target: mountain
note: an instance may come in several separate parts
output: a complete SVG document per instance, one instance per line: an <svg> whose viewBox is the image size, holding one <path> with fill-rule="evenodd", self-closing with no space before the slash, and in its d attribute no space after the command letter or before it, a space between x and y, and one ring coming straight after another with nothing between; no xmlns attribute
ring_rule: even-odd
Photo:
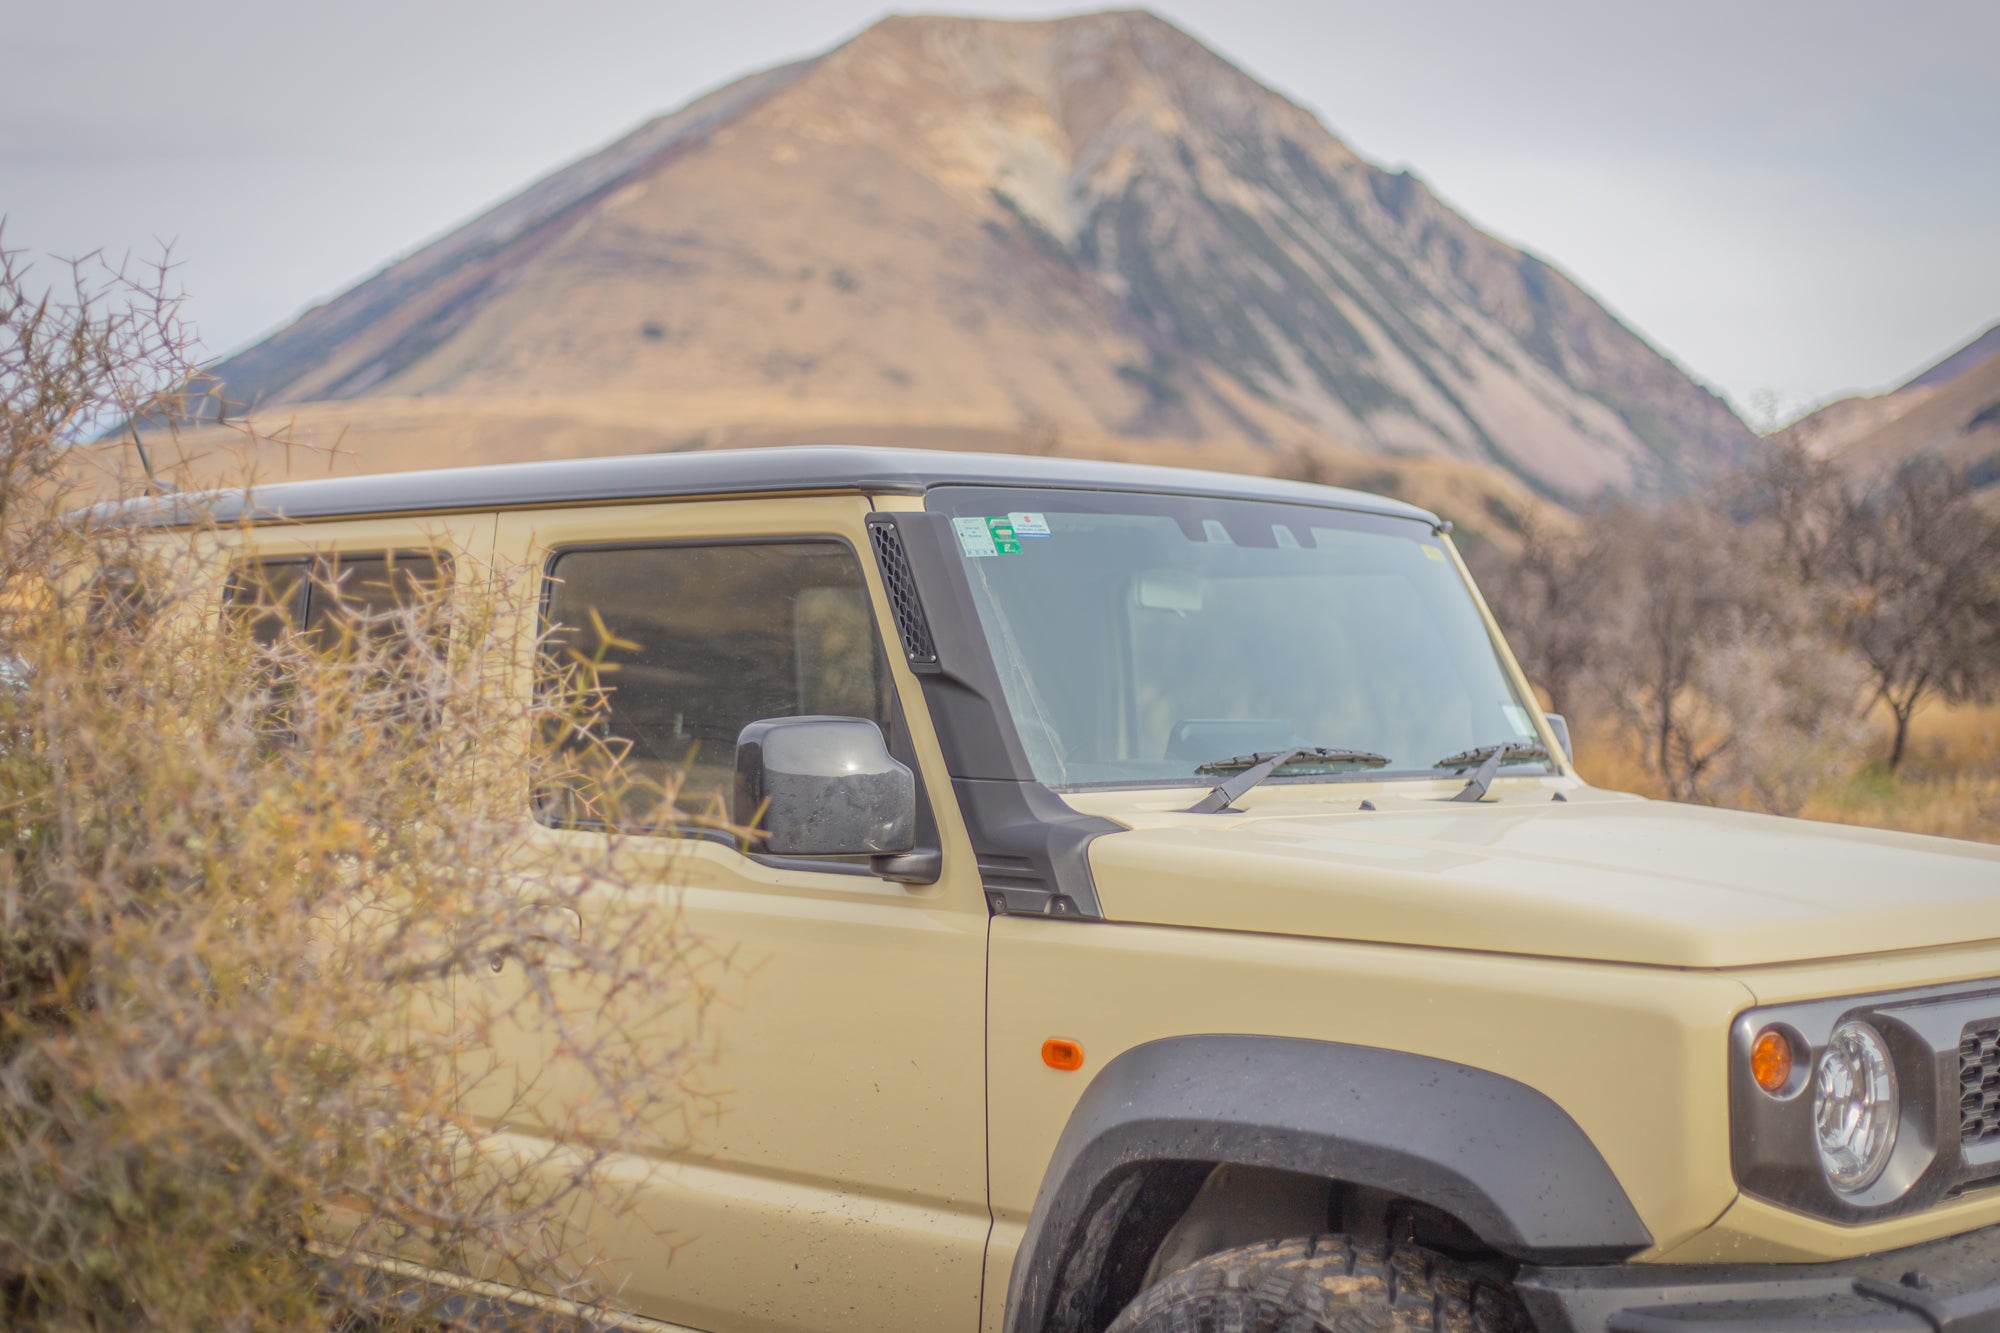
<svg viewBox="0 0 2000 1333"><path fill-rule="evenodd" d="M2000 323L1996 323L1970 342L1914 377L1903 388L1924 387L1947 382L2000 355Z"/></svg>
<svg viewBox="0 0 2000 1333"><path fill-rule="evenodd" d="M1031 22L892 16L826 54L740 79L580 160L219 365L230 399L296 416L307 434L345 428L358 466L392 468L513 455L710 446L781 438L928 439L1245 459L1266 471L1305 456L1458 460L1503 468L1546 497L1675 490L1734 462L1754 439L1730 411L1549 264L1481 232L1412 175L1370 165L1297 106L1164 21L1140 11Z"/></svg>
<svg viewBox="0 0 2000 1333"><path fill-rule="evenodd" d="M2000 324L1995 326L1888 394L1842 399L1821 408L1789 426L1781 433L1866 474L1883 474L1919 457L1933 457L1971 470L1976 484L2000 494Z"/></svg>

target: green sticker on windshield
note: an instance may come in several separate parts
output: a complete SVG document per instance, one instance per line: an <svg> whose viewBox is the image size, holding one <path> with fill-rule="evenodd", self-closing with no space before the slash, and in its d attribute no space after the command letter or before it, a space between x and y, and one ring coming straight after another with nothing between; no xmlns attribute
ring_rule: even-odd
<svg viewBox="0 0 2000 1333"><path fill-rule="evenodd" d="M1011 521L1007 516L986 517L985 523L997 553L1003 555L1021 553L1022 547Z"/></svg>
<svg viewBox="0 0 2000 1333"><path fill-rule="evenodd" d="M963 517L953 519L953 528L963 555L968 558L981 558L1021 553L1021 543L1009 518L1005 516L990 517Z"/></svg>

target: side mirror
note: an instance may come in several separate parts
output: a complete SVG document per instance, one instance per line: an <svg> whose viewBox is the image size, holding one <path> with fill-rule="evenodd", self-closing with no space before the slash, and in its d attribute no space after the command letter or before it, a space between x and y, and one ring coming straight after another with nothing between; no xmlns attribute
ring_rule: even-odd
<svg viewBox="0 0 2000 1333"><path fill-rule="evenodd" d="M1572 763L1575 761L1569 726L1564 715L1551 712L1545 714L1545 719L1555 734L1566 759Z"/></svg>
<svg viewBox="0 0 2000 1333"><path fill-rule="evenodd" d="M755 721L744 727L738 738L732 818L737 824L762 830L756 850L787 856L893 855L912 851L916 827L915 776L890 754L878 725L868 720L842 717L805 716Z"/></svg>

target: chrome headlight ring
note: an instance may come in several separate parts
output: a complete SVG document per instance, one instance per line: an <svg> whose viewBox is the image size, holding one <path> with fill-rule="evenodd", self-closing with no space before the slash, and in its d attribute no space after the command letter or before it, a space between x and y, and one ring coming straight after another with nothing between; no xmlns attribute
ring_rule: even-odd
<svg viewBox="0 0 2000 1333"><path fill-rule="evenodd" d="M1821 1051L1814 1070L1812 1115L1819 1162L1829 1184L1839 1193L1850 1196L1866 1190L1881 1176L1894 1150L1901 1107L1901 1096L1892 1055L1882 1034L1866 1021L1849 1019L1834 1029Z"/></svg>

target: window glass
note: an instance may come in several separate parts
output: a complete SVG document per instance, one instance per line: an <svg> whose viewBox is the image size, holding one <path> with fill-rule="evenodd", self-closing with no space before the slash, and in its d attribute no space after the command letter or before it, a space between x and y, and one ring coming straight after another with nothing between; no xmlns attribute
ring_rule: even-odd
<svg viewBox="0 0 2000 1333"><path fill-rule="evenodd" d="M330 651L354 635L382 642L404 632L397 622L397 615L420 603L421 597L444 577L448 564L433 553L395 552L365 555L339 554L328 558L320 569L316 585L309 590L305 630L316 646Z"/></svg>
<svg viewBox="0 0 2000 1333"><path fill-rule="evenodd" d="M247 562L232 570L224 597L232 613L239 618L259 644L276 643L284 633L304 627L308 564L303 560Z"/></svg>
<svg viewBox="0 0 2000 1333"><path fill-rule="evenodd" d="M117 630L129 632L143 631L152 620L158 608L138 570L125 567L105 569L90 581L86 601L86 624L92 635Z"/></svg>
<svg viewBox="0 0 2000 1333"><path fill-rule="evenodd" d="M370 656L371 671L361 683L369 688L358 701L387 723L426 725L435 721L434 704L420 680L405 677L404 668L425 665L407 655L406 629L395 621L397 611L416 605L419 595L449 581L450 559L436 552L408 551L284 558L240 564L232 570L225 588L225 611L260 644L274 645L290 634L303 633L309 646L335 656L352 646L370 641L390 644L386 656ZM273 693L263 723L274 740L289 743L300 720L297 681L288 668L277 667L269 681ZM438 623L427 626L436 656L444 656Z"/></svg>
<svg viewBox="0 0 2000 1333"><path fill-rule="evenodd" d="M1018 730L1037 777L1053 786L1213 781L1209 768L1243 755L1308 745L1371 752L1386 760L1381 773L1431 773L1441 760L1478 746L1535 739L1530 703L1517 693L1463 578L1428 523L1296 505L1178 496L941 487L926 504L954 518L954 540Z"/></svg>
<svg viewBox="0 0 2000 1333"><path fill-rule="evenodd" d="M260 643L273 643L287 631L305 630L322 649L336 646L346 635L358 633L385 639L394 632L393 614L416 603L421 591L449 578L449 559L435 552L409 551L358 554L342 553L309 560L302 557L243 563L231 572L224 598Z"/></svg>
<svg viewBox="0 0 2000 1333"><path fill-rule="evenodd" d="M565 551L552 563L548 607L552 648L574 658L598 660L606 703L598 728L641 788L662 791L680 782L677 813L697 825L726 818L738 735L748 723L766 718L819 714L867 718L889 732L891 686L858 562L849 545L828 539L760 544L681 545ZM603 822L582 791L558 793L564 822ZM628 823L656 819L657 802L627 796ZM593 612L614 642L600 644Z"/></svg>

